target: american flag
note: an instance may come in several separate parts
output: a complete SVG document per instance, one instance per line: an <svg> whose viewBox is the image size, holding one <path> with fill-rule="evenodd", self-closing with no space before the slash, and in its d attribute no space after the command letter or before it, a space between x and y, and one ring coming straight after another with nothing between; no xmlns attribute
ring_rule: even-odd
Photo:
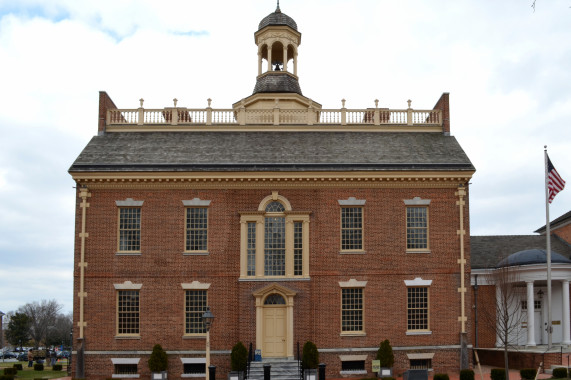
<svg viewBox="0 0 571 380"><path fill-rule="evenodd" d="M565 182L560 176L547 156L548 166L547 170L548 174L548 180L547 184L549 195L548 200L550 204L557 193L563 190L565 185Z"/></svg>

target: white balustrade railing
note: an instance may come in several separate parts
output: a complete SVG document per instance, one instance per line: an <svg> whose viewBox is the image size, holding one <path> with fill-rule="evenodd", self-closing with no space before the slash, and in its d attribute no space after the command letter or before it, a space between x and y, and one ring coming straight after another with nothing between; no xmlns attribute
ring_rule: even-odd
<svg viewBox="0 0 571 380"><path fill-rule="evenodd" d="M112 109L107 111L107 125L252 125L391 125L414 126L442 126L442 113L440 109L426 110L414 110L410 108L401 110L394 110L374 108L364 109L291 109L249 109L241 108L236 110L230 109L192 109L171 107L162 109Z"/></svg>

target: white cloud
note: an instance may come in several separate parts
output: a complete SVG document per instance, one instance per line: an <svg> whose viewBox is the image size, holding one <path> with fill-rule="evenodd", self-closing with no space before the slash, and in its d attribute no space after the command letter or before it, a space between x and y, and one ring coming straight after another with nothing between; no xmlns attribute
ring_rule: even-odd
<svg viewBox="0 0 571 380"><path fill-rule="evenodd" d="M2 311L13 310L27 302L57 297L70 311L75 194L67 169L97 129L98 92L105 89L120 108L136 108L143 97L147 108L169 107L176 96L181 106L201 109L211 97L215 108L227 108L252 92L257 72L257 58L253 35L261 19L275 10L275 1L87 0L0 0L0 55L2 59L0 107L0 246L4 264L0 277L27 284L3 302ZM534 13L529 1L507 0L499 2L395 1L288 0L281 3L282 11L295 19L302 34L298 68L303 93L328 108L339 108L343 97L351 108L373 107L376 98L383 107L406 108L408 98L416 109L432 108L442 93L450 91L452 134L458 139L477 168L470 190L471 231L477 234L527 234L544 224L543 145L548 144L551 158L561 175L571 181L568 153L571 149L571 80L568 68L571 56L568 0L539 1ZM559 193L550 209L553 218L570 210L571 189ZM52 288L54 282L67 287Z"/></svg>

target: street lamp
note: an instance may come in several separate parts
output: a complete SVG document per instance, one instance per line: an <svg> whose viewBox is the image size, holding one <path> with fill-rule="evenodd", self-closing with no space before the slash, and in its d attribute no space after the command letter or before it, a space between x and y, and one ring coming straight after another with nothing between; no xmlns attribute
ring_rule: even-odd
<svg viewBox="0 0 571 380"><path fill-rule="evenodd" d="M202 316L203 321L206 329L206 362L205 369L206 375L205 373L206 380L209 380L210 355L210 328L214 319L214 316L210 309L207 305L206 310Z"/></svg>
<svg viewBox="0 0 571 380"><path fill-rule="evenodd" d="M3 351L4 345L3 336L4 336L2 324L4 315L6 314L1 311L0 312L0 350L2 353L2 362L4 362L4 349Z"/></svg>

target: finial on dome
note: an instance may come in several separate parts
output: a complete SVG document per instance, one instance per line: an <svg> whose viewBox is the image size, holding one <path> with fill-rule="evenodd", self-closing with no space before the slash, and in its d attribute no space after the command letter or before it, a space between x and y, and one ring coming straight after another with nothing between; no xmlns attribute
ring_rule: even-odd
<svg viewBox="0 0 571 380"><path fill-rule="evenodd" d="M281 13L280 7L279 4L279 0L277 0L277 7L275 13Z"/></svg>

